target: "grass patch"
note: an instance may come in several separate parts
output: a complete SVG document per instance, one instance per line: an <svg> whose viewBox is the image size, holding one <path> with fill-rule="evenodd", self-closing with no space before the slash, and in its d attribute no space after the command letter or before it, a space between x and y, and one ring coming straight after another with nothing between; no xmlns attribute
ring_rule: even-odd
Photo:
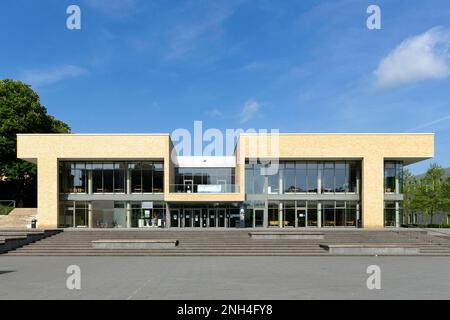
<svg viewBox="0 0 450 320"><path fill-rule="evenodd" d="M11 206L7 206L0 204L0 215L7 215L15 208Z"/></svg>

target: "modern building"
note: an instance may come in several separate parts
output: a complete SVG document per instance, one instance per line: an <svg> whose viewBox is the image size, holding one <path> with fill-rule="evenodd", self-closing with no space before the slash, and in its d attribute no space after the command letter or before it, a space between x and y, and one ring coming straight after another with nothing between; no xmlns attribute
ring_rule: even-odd
<svg viewBox="0 0 450 320"><path fill-rule="evenodd" d="M233 228L238 227L289 228L332 228L336 227L361 228L399 227L402 222L402 166L434 157L434 134L242 134L238 137L233 156L187 157L177 155L169 134L18 134L17 139L17 157L38 164L38 224L39 228L72 227L101 228L136 228L155 227L178 228Z"/></svg>

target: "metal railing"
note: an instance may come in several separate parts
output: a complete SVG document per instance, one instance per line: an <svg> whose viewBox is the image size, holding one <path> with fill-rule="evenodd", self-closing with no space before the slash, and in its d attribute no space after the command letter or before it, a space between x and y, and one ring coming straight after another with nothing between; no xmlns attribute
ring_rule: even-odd
<svg viewBox="0 0 450 320"><path fill-rule="evenodd" d="M16 206L16 201L14 200L0 200L0 215L8 215Z"/></svg>
<svg viewBox="0 0 450 320"><path fill-rule="evenodd" d="M234 193L239 193L239 186L234 184L220 184L216 185L198 184L173 184L169 186L169 193L184 193L207 194L213 194Z"/></svg>

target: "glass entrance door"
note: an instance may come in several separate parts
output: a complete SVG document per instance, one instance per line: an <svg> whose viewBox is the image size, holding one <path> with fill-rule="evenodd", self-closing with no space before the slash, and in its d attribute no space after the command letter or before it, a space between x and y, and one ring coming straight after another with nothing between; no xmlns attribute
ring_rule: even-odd
<svg viewBox="0 0 450 320"><path fill-rule="evenodd" d="M306 222L307 220L307 214L306 209L302 208L297 208L296 211L297 223L297 227L302 228L308 227L307 226Z"/></svg>
<svg viewBox="0 0 450 320"><path fill-rule="evenodd" d="M74 225L74 208L73 206L71 207L66 207L64 210L64 224L63 222L64 227L73 227Z"/></svg>
<svg viewBox="0 0 450 320"><path fill-rule="evenodd" d="M192 226L192 220L193 222L192 214L192 210L188 209L184 209L183 211L182 222L182 227L187 228L193 227Z"/></svg>
<svg viewBox="0 0 450 320"><path fill-rule="evenodd" d="M197 228L201 227L201 210L199 209L194 209L193 211L192 209L193 222L192 220L193 226L193 227Z"/></svg>
<svg viewBox="0 0 450 320"><path fill-rule="evenodd" d="M216 209L209 209L208 212L208 227L213 227L213 228L217 226L216 219L217 221L217 214Z"/></svg>
<svg viewBox="0 0 450 320"><path fill-rule="evenodd" d="M219 227L226 227L226 209L217 209L217 220L218 218L217 225Z"/></svg>
<svg viewBox="0 0 450 320"><path fill-rule="evenodd" d="M208 215L206 210L205 209L201 209L201 227L204 228L208 227Z"/></svg>
<svg viewBox="0 0 450 320"><path fill-rule="evenodd" d="M263 227L264 225L264 209L254 209L254 227Z"/></svg>
<svg viewBox="0 0 450 320"><path fill-rule="evenodd" d="M170 211L171 227L181 227L181 223L180 210L178 209L173 209L171 210Z"/></svg>

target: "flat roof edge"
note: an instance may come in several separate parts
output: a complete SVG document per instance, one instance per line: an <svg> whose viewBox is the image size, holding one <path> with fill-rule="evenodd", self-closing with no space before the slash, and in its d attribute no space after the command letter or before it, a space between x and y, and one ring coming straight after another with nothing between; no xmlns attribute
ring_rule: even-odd
<svg viewBox="0 0 450 320"><path fill-rule="evenodd" d="M73 136L170 136L170 133L18 133L17 136ZM268 133L249 133L243 132L238 135L273 135L271 134L280 135L294 135L298 136L305 135L435 135L435 133L420 133L422 132L414 133L352 133Z"/></svg>
<svg viewBox="0 0 450 320"><path fill-rule="evenodd" d="M412 132L404 133L268 133L270 132L264 133L244 133L246 132L239 134L242 135L269 135L273 134L278 135L435 135L435 133L422 133L424 132L416 133L410 133Z"/></svg>
<svg viewBox="0 0 450 320"><path fill-rule="evenodd" d="M170 134L168 133L18 133L17 136L170 136Z"/></svg>

